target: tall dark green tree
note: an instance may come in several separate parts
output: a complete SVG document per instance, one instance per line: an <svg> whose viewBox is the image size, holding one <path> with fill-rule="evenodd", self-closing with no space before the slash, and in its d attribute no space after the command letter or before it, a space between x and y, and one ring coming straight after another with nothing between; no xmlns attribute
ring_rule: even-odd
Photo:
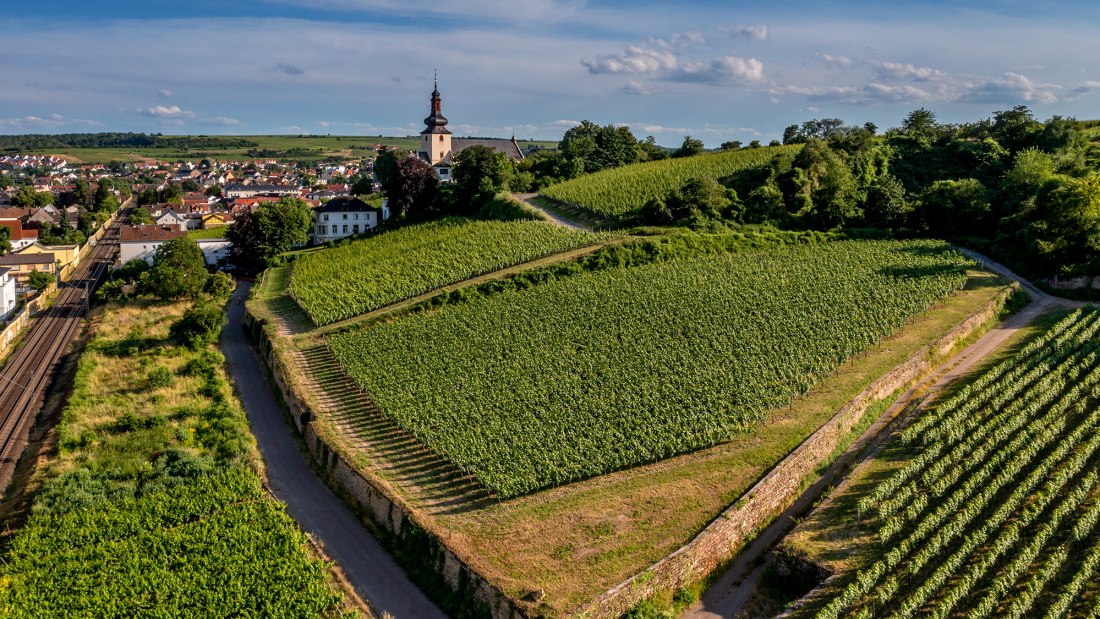
<svg viewBox="0 0 1100 619"><path fill-rule="evenodd" d="M165 242L156 249L151 269L142 274L140 280L143 291L163 299L196 298L203 290L208 277L202 252L195 241L186 237L180 237Z"/></svg>

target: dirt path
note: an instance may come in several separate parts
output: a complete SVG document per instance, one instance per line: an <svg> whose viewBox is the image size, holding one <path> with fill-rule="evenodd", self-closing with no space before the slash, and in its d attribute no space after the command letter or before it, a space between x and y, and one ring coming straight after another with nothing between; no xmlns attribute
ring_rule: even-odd
<svg viewBox="0 0 1100 619"><path fill-rule="evenodd" d="M229 320L222 333L222 348L265 464L268 482L274 494L287 505L287 511L304 530L321 543L327 555L336 562L358 594L369 602L378 615L388 613L398 618L441 618L445 616L411 581L390 555L366 529L355 515L316 475L300 450L261 369L261 363L252 350L241 326L244 308L239 301L248 296L249 284L239 283L229 307Z"/></svg>
<svg viewBox="0 0 1100 619"><path fill-rule="evenodd" d="M1080 307L1081 303L1057 298L1043 292L1002 265L970 250L960 250L985 269L1010 280L1018 281L1033 299L1030 304L989 331L896 400L800 497L735 558L733 562L706 591L700 599L683 613L682 617L692 619L708 619L737 616L754 595L765 569L763 556L797 525L797 518L804 516L829 488L858 464L874 456L884 448L899 425L908 417L907 413L934 396L951 382L968 372L1002 345L1010 337L1042 314L1056 307Z"/></svg>

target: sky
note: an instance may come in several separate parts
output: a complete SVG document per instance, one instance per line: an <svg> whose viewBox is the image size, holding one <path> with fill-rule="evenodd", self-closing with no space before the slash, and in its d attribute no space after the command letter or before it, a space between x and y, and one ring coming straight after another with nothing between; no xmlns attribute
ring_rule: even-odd
<svg viewBox="0 0 1100 619"><path fill-rule="evenodd" d="M660 145L678 146L688 134L713 148L728 140L778 140L786 126L815 118L840 118L850 124L874 123L882 129L899 126L908 113L923 106L945 123L970 122L1024 104L1041 120L1057 115L1087 119L1100 118L1100 3L1079 1L914 1L785 2L606 0L140 0L54 0L41 3L5 2L0 9L0 134L122 131L180 134L263 134L412 135L422 130L436 71L445 114L455 135L555 140L581 120L629 126L637 137L653 136Z"/></svg>

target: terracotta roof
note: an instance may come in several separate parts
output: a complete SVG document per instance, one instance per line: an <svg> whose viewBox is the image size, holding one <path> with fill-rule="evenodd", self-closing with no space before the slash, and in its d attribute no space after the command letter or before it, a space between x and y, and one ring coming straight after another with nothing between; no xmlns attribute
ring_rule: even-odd
<svg viewBox="0 0 1100 619"><path fill-rule="evenodd" d="M30 216L30 210L16 207L10 208L0 208L0 220L22 220Z"/></svg>
<svg viewBox="0 0 1100 619"><path fill-rule="evenodd" d="M146 225L141 225L137 226L122 226L120 232L120 242L140 242L145 241L150 242L165 241L184 236L187 232L172 226Z"/></svg>
<svg viewBox="0 0 1100 619"><path fill-rule="evenodd" d="M11 230L10 238L12 241L16 241L30 239L37 239L38 235L38 231L33 229L24 229L20 221L18 220L10 220L6 221L0 221L0 226L6 227Z"/></svg>

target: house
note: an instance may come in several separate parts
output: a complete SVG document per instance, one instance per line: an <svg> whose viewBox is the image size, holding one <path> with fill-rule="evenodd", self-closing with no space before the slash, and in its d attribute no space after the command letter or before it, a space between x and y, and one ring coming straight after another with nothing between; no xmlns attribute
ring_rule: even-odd
<svg viewBox="0 0 1100 619"><path fill-rule="evenodd" d="M122 226L120 230L119 255L120 264L124 264L135 259L141 259L151 263L157 247L169 240L184 236L186 231L175 227L158 225Z"/></svg>
<svg viewBox="0 0 1100 619"><path fill-rule="evenodd" d="M231 241L224 238L215 238L213 239L199 239L196 241L203 254L205 260L208 265L217 265L229 260L232 245Z"/></svg>
<svg viewBox="0 0 1100 619"><path fill-rule="evenodd" d="M384 203L381 209L369 205L358 198L345 196L335 198L320 206L314 212L313 244L318 244L340 239L374 229L389 216L388 206Z"/></svg>
<svg viewBox="0 0 1100 619"><path fill-rule="evenodd" d="M154 218L155 224L159 226L175 227L180 230L187 230L188 226L188 218L186 214L167 208L162 210L160 214Z"/></svg>
<svg viewBox="0 0 1100 619"><path fill-rule="evenodd" d="M47 223L54 225L58 224L62 218L61 212L50 204L41 208L35 209L27 219L25 223L39 225Z"/></svg>
<svg viewBox="0 0 1100 619"><path fill-rule="evenodd" d="M37 241L19 250L19 254L27 255L40 254L52 254L61 269L71 264L79 264L79 245L54 245L48 246L40 244Z"/></svg>
<svg viewBox="0 0 1100 619"><path fill-rule="evenodd" d="M431 114L423 120L427 127L422 131L418 157L431 164L441 182L451 182L454 156L466 148L478 145L503 153L514 161L524 160L524 155L514 135L510 140L490 138L452 138L452 132L446 128L448 121L441 113L441 97L437 84L431 95Z"/></svg>
<svg viewBox="0 0 1100 619"><path fill-rule="evenodd" d="M248 198L259 195L284 196L299 196L299 188L295 186L285 185L263 184L253 184L249 185L237 184L229 184L223 190L223 195L227 198Z"/></svg>
<svg viewBox="0 0 1100 619"><path fill-rule="evenodd" d="M0 268L0 320L6 320L10 318L15 310L17 299L17 282L10 269L6 267Z"/></svg>
<svg viewBox="0 0 1100 619"><path fill-rule="evenodd" d="M224 212L214 212L201 216L201 228L207 229L226 226L233 223L234 220L231 214Z"/></svg>
<svg viewBox="0 0 1100 619"><path fill-rule="evenodd" d="M56 276L58 268L54 253L37 253L27 254L19 253L0 256L0 268L8 268L10 273L17 281L17 292L24 291L31 273L36 272L44 272Z"/></svg>
<svg viewBox="0 0 1100 619"><path fill-rule="evenodd" d="M24 228L21 221L17 219L8 220L6 219L0 219L0 226L9 228L10 234L9 238L13 251L17 251L38 241L38 230Z"/></svg>

